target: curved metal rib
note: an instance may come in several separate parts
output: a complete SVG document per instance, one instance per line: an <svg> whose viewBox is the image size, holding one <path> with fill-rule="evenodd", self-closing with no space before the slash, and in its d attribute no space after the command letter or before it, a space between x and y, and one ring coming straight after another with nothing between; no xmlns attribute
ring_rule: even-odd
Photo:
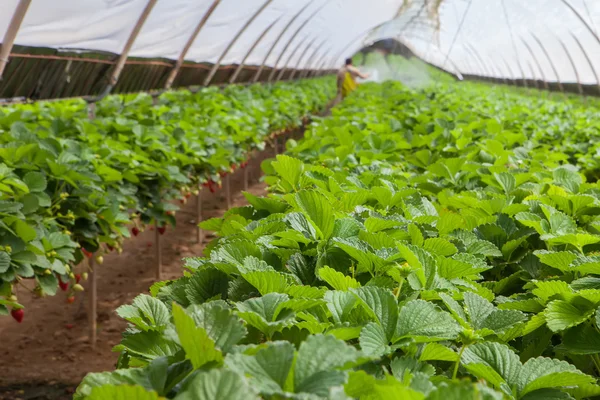
<svg viewBox="0 0 600 400"><path fill-rule="evenodd" d="M214 76L220 67L222 62L228 53L235 44L243 34L246 30L259 15L271 4L273 0L266 0L264 4L259 8L237 33L228 45L217 61L213 66L209 73L205 79L203 85L208 86L212 80Z"/></svg>
<svg viewBox="0 0 600 400"><path fill-rule="evenodd" d="M578 91L581 96L584 94L579 73L577 69L576 63L574 61L570 52L569 52L567 47L563 41L558 38L557 39L561 45L565 52L569 60L575 74L576 79L578 87Z"/></svg>
<svg viewBox="0 0 600 400"><path fill-rule="evenodd" d="M272 81L275 75L277 68L279 64L289 47L295 39L313 18L327 5L329 0L328 0L318 8L301 24L291 37L286 44L278 57L268 78L268 82Z"/></svg>
<svg viewBox="0 0 600 400"><path fill-rule="evenodd" d="M315 0L312 0L299 10L299 11L288 23L281 32L265 56L261 65L257 71L252 81L253 83L257 82L265 67L269 57L272 53L279 42L287 31L297 19Z"/></svg>
<svg viewBox="0 0 600 400"><path fill-rule="evenodd" d="M549 87L546 76L545 75L542 67L533 50L527 41L522 37L520 37L521 40L527 49L533 59L542 78L544 87L548 91Z"/></svg>
<svg viewBox="0 0 600 400"><path fill-rule="evenodd" d="M317 46L313 52L309 57L302 70L299 76L299 80L305 78L310 70L310 67L315 59L318 53L328 41L328 39L325 39Z"/></svg>
<svg viewBox="0 0 600 400"><path fill-rule="evenodd" d="M20 0L15 10L5 33L2 43L0 43L0 80L1 80L5 68L9 60L9 56L13 47L15 39L26 14L32 0Z"/></svg>
<svg viewBox="0 0 600 400"><path fill-rule="evenodd" d="M236 80L244 67L245 63L247 59L256 48L258 45L264 38L267 34L273 27L281 18L281 16L268 26L257 39L239 64L231 78L230 77L229 83L231 84L235 83Z"/></svg>
<svg viewBox="0 0 600 400"><path fill-rule="evenodd" d="M571 32L571 34L573 38L576 42L583 53L596 79L599 92L600 92L600 78L596 69L589 55L576 35Z"/></svg>
<svg viewBox="0 0 600 400"><path fill-rule="evenodd" d="M299 43L294 49L288 58L282 69L279 72L276 79L274 80L278 81L281 80L291 61L296 54L300 49L305 42L307 41L308 37L305 37L304 39L299 42ZM312 40L316 40L316 38Z"/></svg>
<svg viewBox="0 0 600 400"><path fill-rule="evenodd" d="M169 74L164 87L166 89L170 89L172 86L184 62L186 56L193 43L202 29L221 1L222 0L215 0L203 16L188 39L182 50L174 67Z"/></svg>
<svg viewBox="0 0 600 400"><path fill-rule="evenodd" d="M539 38L532 32L530 32L530 33L534 39L538 44L542 50L551 66L556 78L560 91L564 93L564 88L560 79L560 77L558 71L551 58L547 50Z"/></svg>

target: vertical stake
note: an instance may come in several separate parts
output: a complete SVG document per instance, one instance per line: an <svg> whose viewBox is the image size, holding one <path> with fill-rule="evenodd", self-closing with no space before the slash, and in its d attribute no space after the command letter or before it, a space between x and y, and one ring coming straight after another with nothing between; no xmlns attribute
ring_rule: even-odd
<svg viewBox="0 0 600 400"><path fill-rule="evenodd" d="M156 257L156 276L157 280L161 280L162 270L162 253L160 236L161 236L158 230L158 224L159 223L155 222L155 235Z"/></svg>
<svg viewBox="0 0 600 400"><path fill-rule="evenodd" d="M199 188L199 192L197 198L197 220L196 218L197 226L197 243L201 244L203 240L203 232L199 225L202 221L202 198L201 200L202 192L202 186L199 182L198 186Z"/></svg>
<svg viewBox="0 0 600 400"><path fill-rule="evenodd" d="M95 102L92 102L88 103L88 118L91 119L95 119L96 113L96 104Z"/></svg>
<svg viewBox="0 0 600 400"><path fill-rule="evenodd" d="M227 207L229 210L231 207L231 199L230 180L230 174L227 174L225 178L225 183Z"/></svg>
<svg viewBox="0 0 600 400"><path fill-rule="evenodd" d="M243 171L244 179L244 191L248 191L249 183L249 172L248 170L249 168L247 164Z"/></svg>
<svg viewBox="0 0 600 400"><path fill-rule="evenodd" d="M93 349L95 349L97 340L97 272L94 268L94 258L92 254L92 257L88 259L88 267L90 271L90 331L90 338L91 344Z"/></svg>
<svg viewBox="0 0 600 400"><path fill-rule="evenodd" d="M278 154L278 138L275 134L273 141L274 155L277 156Z"/></svg>

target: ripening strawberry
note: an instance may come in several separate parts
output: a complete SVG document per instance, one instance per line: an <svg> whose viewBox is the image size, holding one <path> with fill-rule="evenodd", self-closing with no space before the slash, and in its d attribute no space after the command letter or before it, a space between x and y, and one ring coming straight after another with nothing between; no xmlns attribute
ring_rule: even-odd
<svg viewBox="0 0 600 400"><path fill-rule="evenodd" d="M69 304L71 304L75 302L75 296L69 296L68 298L67 296L66 302Z"/></svg>
<svg viewBox="0 0 600 400"><path fill-rule="evenodd" d="M220 171L219 174L221 178L225 177L227 175L227 171Z"/></svg>
<svg viewBox="0 0 600 400"><path fill-rule="evenodd" d="M159 226L161 227L157 227L157 232L158 230L159 234L163 235L164 234L166 230L166 226Z"/></svg>
<svg viewBox="0 0 600 400"><path fill-rule="evenodd" d="M81 279L81 275L79 274L75 274L75 279L76 283L79 283Z"/></svg>
<svg viewBox="0 0 600 400"><path fill-rule="evenodd" d="M111 252L114 251L114 247L108 244L106 245L107 249Z"/></svg>
<svg viewBox="0 0 600 400"><path fill-rule="evenodd" d="M21 323L24 317L24 310L20 308L19 309L13 308L11 311L11 316L19 323Z"/></svg>
<svg viewBox="0 0 600 400"><path fill-rule="evenodd" d="M166 215L170 216L174 216L175 214L175 212L173 211L168 211L167 210Z"/></svg>
<svg viewBox="0 0 600 400"><path fill-rule="evenodd" d="M69 286L69 283L67 282L63 282L59 276L58 281L58 283L61 290L63 291L67 291Z"/></svg>
<svg viewBox="0 0 600 400"><path fill-rule="evenodd" d="M140 232L138 228L137 227L133 227L131 231L134 236L137 236Z"/></svg>
<svg viewBox="0 0 600 400"><path fill-rule="evenodd" d="M93 253L92 253L88 251L84 248L81 248L81 250L85 257L90 258L93 256Z"/></svg>

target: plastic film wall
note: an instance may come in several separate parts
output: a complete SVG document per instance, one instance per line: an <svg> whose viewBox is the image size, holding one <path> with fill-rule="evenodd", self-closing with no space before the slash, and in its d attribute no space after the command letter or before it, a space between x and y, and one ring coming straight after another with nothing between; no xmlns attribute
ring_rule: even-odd
<svg viewBox="0 0 600 400"><path fill-rule="evenodd" d="M597 84L600 71L600 42L596 22L600 23L600 0L461 0L422 1L405 1L405 7L398 18L379 27L366 36L365 42L372 42L378 39L393 37L405 43L421 58L454 73L519 80L523 79L566 83Z"/></svg>

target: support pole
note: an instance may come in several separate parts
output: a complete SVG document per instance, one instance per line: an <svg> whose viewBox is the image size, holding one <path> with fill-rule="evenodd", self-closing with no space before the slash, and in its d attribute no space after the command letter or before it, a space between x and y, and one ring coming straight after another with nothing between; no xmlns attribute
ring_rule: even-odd
<svg viewBox="0 0 600 400"><path fill-rule="evenodd" d="M522 37L520 39L527 49L533 59L542 78L544 87L547 91L549 88L548 82L540 62L539 61L528 42Z"/></svg>
<svg viewBox="0 0 600 400"><path fill-rule="evenodd" d="M89 275L90 279L90 313L89 317L90 321L90 340L92 348L95 349L97 341L97 272L94 267L94 257L92 254L92 257L88 259L88 266L90 271Z"/></svg>
<svg viewBox="0 0 600 400"><path fill-rule="evenodd" d="M181 68L184 63L185 58L191 47L198 35L205 25L221 1L222 0L214 0L214 1L195 28L191 35L188 39L182 50L174 67L169 74L165 84L165 89L170 89L172 86Z"/></svg>
<svg viewBox="0 0 600 400"><path fill-rule="evenodd" d="M573 59L572 56L564 42L558 38L557 39L561 45L567 56L573 69L578 87L578 92L580 96L583 96L584 94L579 73L576 64Z"/></svg>
<svg viewBox="0 0 600 400"><path fill-rule="evenodd" d="M583 53L590 67L593 72L597 82L597 87L600 94L600 78L596 69L589 55L576 35L571 32L571 35L578 45L580 49Z"/></svg>
<svg viewBox="0 0 600 400"><path fill-rule="evenodd" d="M326 1L309 16L299 27L294 33L291 37L286 44L278 57L268 78L268 82L272 82L279 64L289 47L295 39L312 19L329 3Z"/></svg>
<svg viewBox="0 0 600 400"><path fill-rule="evenodd" d="M211 82L214 76L220 67L222 62L229 52L246 30L252 23L274 0L266 0L263 4L241 28L230 42L215 64L213 66L203 83L203 86L208 86Z"/></svg>
<svg viewBox="0 0 600 400"><path fill-rule="evenodd" d="M542 50L545 55L545 56L550 64L556 79L560 90L563 94L564 92L564 88L560 79L560 77L558 71L551 58L547 50L539 38L532 32L530 32L530 33L534 39L538 44Z"/></svg>
<svg viewBox="0 0 600 400"><path fill-rule="evenodd" d="M155 242L156 250L155 248L156 256L156 278L157 280L161 280L162 274L162 255L161 236L159 232L159 227L157 222L155 222Z"/></svg>
<svg viewBox="0 0 600 400"><path fill-rule="evenodd" d="M301 65L302 61L310 49L314 44L318 38L316 36L306 47L299 57L298 62L295 68L293 69L289 79L293 80Z"/></svg>
<svg viewBox="0 0 600 400"><path fill-rule="evenodd" d="M512 27L509 19L504 0L501 0L501 3L506 23L508 28L512 46L519 70L520 70L523 81L524 87L528 87L525 77L525 73L520 61L515 40L514 37Z"/></svg>
<svg viewBox="0 0 600 400"><path fill-rule="evenodd" d="M6 31L1 44L0 45L0 80L2 80L3 73L9 60L9 57L13 47L15 39L29 7L31 3L31 0L20 0L14 12Z"/></svg>
<svg viewBox="0 0 600 400"><path fill-rule="evenodd" d="M247 59L267 34L280 19L278 18L266 28L253 44L242 60L239 64L229 81L230 84L234 84L244 67Z"/></svg>
<svg viewBox="0 0 600 400"><path fill-rule="evenodd" d="M535 70L533 66L529 60L527 63L527 64L529 67L530 73L532 74L532 78L535 88L535 89L539 90L541 88L539 88L535 74Z"/></svg>
<svg viewBox="0 0 600 400"><path fill-rule="evenodd" d="M600 46L600 38L596 32L585 19L577 10L568 0L559 0L568 7L575 15L585 27L588 31L595 39L595 40ZM585 5L586 7L587 9L587 5Z"/></svg>
<svg viewBox="0 0 600 400"><path fill-rule="evenodd" d="M227 174L225 178L225 184L226 196L227 208L230 209L232 205L231 196L231 184L230 180L231 174Z"/></svg>
<svg viewBox="0 0 600 400"><path fill-rule="evenodd" d="M517 81L518 81L512 69L511 69L509 64L504 56L500 54L500 58L501 60L504 64L508 71L510 75L510 78L512 82L515 86L518 86Z"/></svg>
<svg viewBox="0 0 600 400"><path fill-rule="evenodd" d="M244 184L244 191L248 191L249 183L249 168L247 164L245 168L243 168Z"/></svg>
<svg viewBox="0 0 600 400"><path fill-rule="evenodd" d="M203 221L202 216L202 186L199 182L198 186L198 190L199 190L197 198L196 210L197 216L196 220L197 224L197 243L202 244L203 240L203 231L200 227L199 224Z"/></svg>
<svg viewBox="0 0 600 400"><path fill-rule="evenodd" d="M147 4L131 32L127 41L117 61L109 79L109 83L102 96L103 97L107 95L114 87L117 83L128 57L130 51L153 8L156 4L158 0L149 0Z"/></svg>

